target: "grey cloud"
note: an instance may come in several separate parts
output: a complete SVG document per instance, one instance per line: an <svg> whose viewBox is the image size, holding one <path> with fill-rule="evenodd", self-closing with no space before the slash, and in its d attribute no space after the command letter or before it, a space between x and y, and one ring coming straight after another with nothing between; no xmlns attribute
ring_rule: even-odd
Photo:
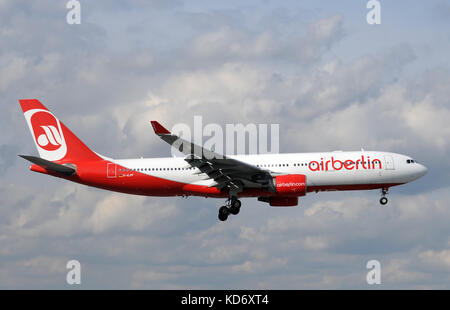
<svg viewBox="0 0 450 310"><path fill-rule="evenodd" d="M364 286L365 264L371 257L381 260L389 275L384 281L387 288L405 284L412 288L424 284L440 283L437 281L423 281L430 278L433 270L445 267L446 248L449 242L445 220L448 216L448 210L442 202L419 195L408 197L396 197L391 208L381 211L376 201L355 197L336 200L323 197L315 202L316 198L307 198L302 204L312 204L303 209L288 209L284 215L252 202L239 219L226 226L209 222L203 229L191 225L189 229L177 227L184 220L182 215L169 215L169 223L155 222L151 225L131 226L124 221L112 220L124 206L113 197L119 198L118 194L110 194L105 205L111 208L103 208L101 203L94 208L93 218L107 230L99 229L93 239L90 234L83 234L66 244L66 239L76 231L60 239L61 232L53 231L52 243L61 244L64 253L78 257L87 264L86 268L97 274L117 274L106 272L113 266L118 273L126 272L126 278L116 285L120 287L129 285L136 288L247 288L251 287L272 288L311 288ZM40 262L48 280L60 277L60 273L45 273L46 268L58 268L50 260L47 264L38 256L30 261ZM13 265L7 261L4 267L8 270L15 270L18 274L31 276L29 272L20 269L22 264ZM410 262L398 263L399 253L410 253ZM57 257L59 252L56 248L45 246L49 250L48 257ZM215 212L207 212L194 220L203 222ZM134 204L126 218L134 219L133 210L140 209ZM127 264L123 267L119 260L122 255L127 255ZM423 229L413 231L407 229L412 223ZM172 227L166 227L166 233L161 234L161 227L170 223ZM442 237L430 242L429 235ZM90 257L83 253L83 248L89 249ZM221 277L221 282L206 280ZM238 285L234 278L239 275L241 281ZM335 274L335 268L342 270L342 274ZM42 239L46 235L32 233ZM110 261L106 266L97 262ZM130 202L130 198L122 196L123 200ZM334 281L324 281L329 276ZM12 247L2 247L3 251ZM118 229L121 225L127 230ZM35 223L42 227L48 225ZM55 279L53 285L59 286ZM77 221L86 221L79 217ZM258 219L252 223L251 218ZM142 209L139 213L147 213ZM118 208L112 208L117 203Z"/></svg>
<svg viewBox="0 0 450 310"><path fill-rule="evenodd" d="M256 34L246 29L236 27L224 26L211 32L196 37L192 42L188 43L186 50L183 49L179 52L190 58L197 64L201 61L203 66L209 63L216 64L219 62L238 62L243 61L252 62L264 60L274 62L298 62L304 65L316 61L320 60L324 53L336 42L342 39L343 35L342 24L342 19L339 15L322 19L312 24L306 32L300 36L287 38L280 36L272 28L266 27L261 31Z"/></svg>
<svg viewBox="0 0 450 310"><path fill-rule="evenodd" d="M12 145L2 145L4 144L0 145L0 174L3 175L5 174L6 170L10 168L16 160L17 158L17 150L16 146Z"/></svg>
<svg viewBox="0 0 450 310"><path fill-rule="evenodd" d="M443 20L448 21L450 17L450 6L448 3L444 2L440 2L436 4L435 4L432 9L431 11L433 16L439 17L439 18Z"/></svg>

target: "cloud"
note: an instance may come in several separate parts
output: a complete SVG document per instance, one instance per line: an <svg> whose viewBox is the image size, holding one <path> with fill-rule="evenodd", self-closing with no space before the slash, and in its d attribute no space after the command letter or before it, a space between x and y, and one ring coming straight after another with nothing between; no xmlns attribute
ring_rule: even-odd
<svg viewBox="0 0 450 310"><path fill-rule="evenodd" d="M0 174L4 174L5 173L7 169L11 168L11 167L16 160L16 153L17 149L15 145L2 145L4 144L0 145Z"/></svg>
<svg viewBox="0 0 450 310"><path fill-rule="evenodd" d="M413 283L419 283L424 281L428 282L432 278L431 274L415 271L415 268L411 266L411 259L392 259L389 263L387 267L382 269L382 273L386 276L381 280L385 282L402 283L408 284Z"/></svg>
<svg viewBox="0 0 450 310"><path fill-rule="evenodd" d="M433 16L433 17L437 17L445 21L448 21L448 19L450 16L450 6L448 3L442 2L441 2L434 4L434 5L431 11Z"/></svg>
<svg viewBox="0 0 450 310"><path fill-rule="evenodd" d="M16 209L10 216L6 231L17 231L20 236L49 237L65 236L72 237L88 234L144 232L148 227L157 225L166 218L176 216L178 212L174 205L164 203L164 208L160 208L161 202L157 200L150 203L147 198L139 196L129 196L112 193L106 196L96 191L88 190L84 188L76 188L67 184L49 197L38 197L27 200L30 207ZM20 203L23 201L19 200L11 203Z"/></svg>
<svg viewBox="0 0 450 310"><path fill-rule="evenodd" d="M19 57L10 56L12 57L2 57L3 64L0 65L0 70L2 71L2 75L0 79L0 91L4 91L14 82L18 80L24 76L27 63L26 59Z"/></svg>
<svg viewBox="0 0 450 310"><path fill-rule="evenodd" d="M95 209L88 221L92 228L93 233L117 232L121 230L128 231L142 231L147 227L155 224L162 219L169 217L177 216L177 211L174 205L164 205L164 209L158 204L151 206L145 203L145 197L125 197L119 194L113 194L100 201L95 208Z"/></svg>
<svg viewBox="0 0 450 310"><path fill-rule="evenodd" d="M426 264L431 266L439 270L449 270L450 268L450 249L444 249L446 250L436 251L431 250L425 251L419 254L419 258Z"/></svg>
<svg viewBox="0 0 450 310"><path fill-rule="evenodd" d="M241 28L237 29L225 26L197 37L188 45L187 50L182 52L197 61L202 61L203 65L211 60L215 65L217 62L240 61L246 61L251 62L264 60L268 61L285 62L299 61L304 64L319 60L326 51L335 43L342 39L343 34L342 25L342 17L338 15L322 19L310 25L306 33L303 35L292 38L285 38L278 36L276 32L270 30L255 34Z"/></svg>

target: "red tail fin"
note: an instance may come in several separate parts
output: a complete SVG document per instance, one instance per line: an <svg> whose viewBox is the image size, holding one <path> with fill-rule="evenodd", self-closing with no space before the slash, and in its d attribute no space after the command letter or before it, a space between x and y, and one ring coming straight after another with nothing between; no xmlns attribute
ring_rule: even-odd
<svg viewBox="0 0 450 310"><path fill-rule="evenodd" d="M66 162L71 162L97 160L101 159L98 155L91 150L78 138L61 122L37 99L20 99L19 102L22 108L24 115L41 158L51 161Z"/></svg>

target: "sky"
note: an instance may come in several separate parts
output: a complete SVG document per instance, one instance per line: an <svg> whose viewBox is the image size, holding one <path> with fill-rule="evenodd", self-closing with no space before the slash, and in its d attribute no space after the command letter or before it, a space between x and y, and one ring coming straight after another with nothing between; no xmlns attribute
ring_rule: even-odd
<svg viewBox="0 0 450 310"><path fill-rule="evenodd" d="M450 289L450 125L450 61L450 4L446 1L381 1L381 25L370 25L366 23L367 1L212 1L152 0L81 1L81 25L69 25L66 21L66 1L46 0L0 0L0 165L0 289ZM410 184L390 189L388 207L379 207L379 191L311 193L300 199L298 208L272 208L251 198L244 199L240 214L223 223L217 220L217 210L225 201L192 197L186 199L133 196L86 187L29 171L29 165L18 154L38 155L18 103L18 98L37 98L94 151L112 158L172 156L169 147L154 135L148 121L156 119L169 128L178 123L193 124L194 116L201 115L204 123L280 124L279 152L301 152L363 149L395 152L409 155L429 168L428 175ZM81 263L81 286L73 287L66 284L66 263L74 258ZM374 259L381 263L381 285L367 285L367 262Z"/></svg>

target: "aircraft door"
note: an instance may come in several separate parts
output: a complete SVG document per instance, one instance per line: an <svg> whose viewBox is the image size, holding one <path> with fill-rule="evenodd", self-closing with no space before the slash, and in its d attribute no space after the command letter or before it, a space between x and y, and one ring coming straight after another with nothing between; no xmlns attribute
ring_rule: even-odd
<svg viewBox="0 0 450 310"><path fill-rule="evenodd" d="M116 178L117 165L114 163L107 163L107 178Z"/></svg>
<svg viewBox="0 0 450 310"><path fill-rule="evenodd" d="M393 156L389 155L385 155L384 157L385 161L385 170L395 170L394 161Z"/></svg>

